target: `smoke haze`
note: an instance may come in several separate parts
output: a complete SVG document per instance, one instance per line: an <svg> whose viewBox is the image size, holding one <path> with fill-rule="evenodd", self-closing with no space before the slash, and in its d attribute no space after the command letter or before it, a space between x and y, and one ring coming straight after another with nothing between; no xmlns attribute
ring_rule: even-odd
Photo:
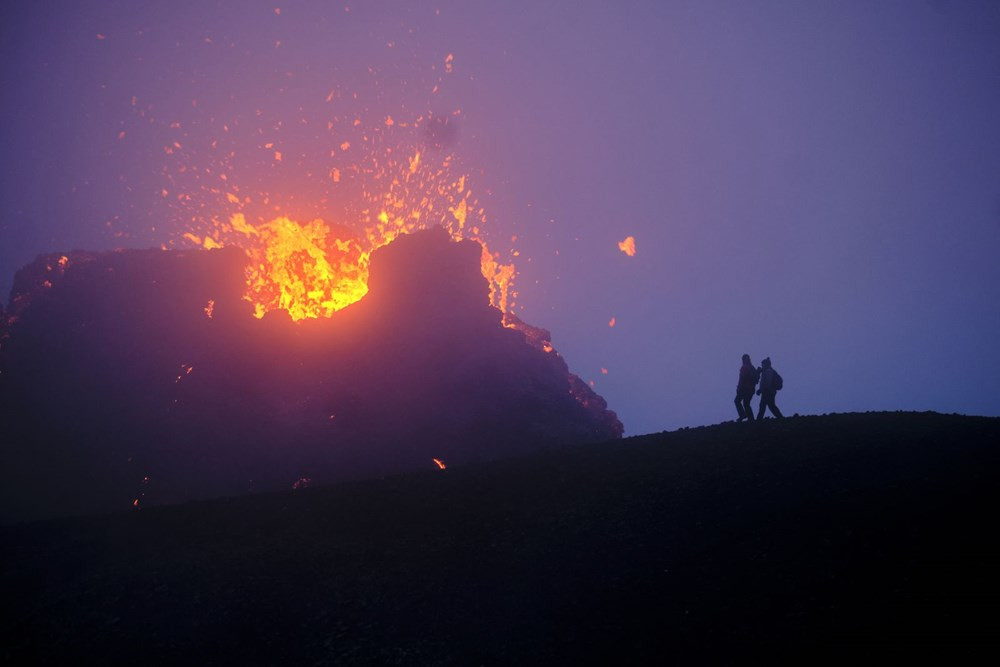
<svg viewBox="0 0 1000 667"><path fill-rule="evenodd" d="M0 214L0 294L9 294L15 271L43 253L184 245L182 233L232 211L224 195L237 187L252 220L275 214L352 226L361 214L359 187L346 172L362 149L420 145L438 161L451 153L485 212L484 237L518 269L516 314L553 332L555 345L582 379L591 380L632 434L733 419L732 397L741 353L771 358L787 383L777 402L787 414L884 408L1000 415L1000 263L995 258L1000 242L1000 8L993 2L544 3L504 2L220 2L138 4L123 2L8 3L3 9ZM629 235L635 238L634 257L617 249ZM346 170L339 189L330 177L334 168Z"/></svg>

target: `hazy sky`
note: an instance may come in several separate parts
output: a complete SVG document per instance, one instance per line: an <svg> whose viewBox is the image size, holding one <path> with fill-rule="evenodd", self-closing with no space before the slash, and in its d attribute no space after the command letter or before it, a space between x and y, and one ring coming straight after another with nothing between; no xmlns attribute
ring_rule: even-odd
<svg viewBox="0 0 1000 667"><path fill-rule="evenodd" d="M451 146L487 213L489 239L516 237L520 316L547 329L573 371L595 384L632 434L731 420L740 355L769 356L786 381L777 401L785 414L894 409L1000 414L1000 3L971 1L699 2L254 2L203 0L171 3L99 2L5 3L2 13L0 290L7 295L15 270L45 251L161 245L185 232L195 204L176 201L176 191L191 187L191 168L213 166L209 141L218 138L234 147L234 178L270 194L283 213L334 220L339 211L321 193L326 119L460 113ZM278 165L248 147L274 141L287 157ZM616 244L634 235L638 252L628 258Z"/></svg>

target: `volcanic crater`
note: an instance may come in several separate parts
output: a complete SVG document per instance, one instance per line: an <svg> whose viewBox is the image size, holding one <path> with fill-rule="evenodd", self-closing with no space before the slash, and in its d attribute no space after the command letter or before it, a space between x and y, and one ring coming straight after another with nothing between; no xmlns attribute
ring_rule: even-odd
<svg viewBox="0 0 1000 667"><path fill-rule="evenodd" d="M209 250L122 250L104 253L72 252L41 256L16 274L10 302L0 321L0 412L4 432L3 521L112 510L368 477L489 460L562 446L620 438L624 427L600 396L574 374L552 346L550 333L493 308L480 266L482 246L476 241L453 241L443 228L434 228L401 236L372 253L367 296L329 317L294 322L284 311L272 311L259 320L244 295L247 256L236 246Z"/></svg>

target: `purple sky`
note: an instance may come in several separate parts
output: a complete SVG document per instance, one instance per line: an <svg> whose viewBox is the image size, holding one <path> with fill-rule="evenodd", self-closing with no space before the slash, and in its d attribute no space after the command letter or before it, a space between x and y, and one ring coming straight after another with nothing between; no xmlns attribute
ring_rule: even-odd
<svg viewBox="0 0 1000 667"><path fill-rule="evenodd" d="M895 409L1000 414L1000 2L796 2L249 2L201 0L139 10L134 2L5 3L2 13L0 290L7 295L15 270L44 251L158 246L184 232L186 211L161 196L162 189L188 186L163 147L180 134L188 163L209 165L207 145L227 122L243 184L267 190L286 213L335 221L337 210L320 203L326 117L441 114L460 108L453 149L488 215L487 237L503 240L517 234L520 316L548 330L573 371L594 383L633 434L734 419L732 399L741 355L769 356L786 381L777 402L786 414ZM249 154L265 137L275 140L287 155L280 165ZM636 237L637 255L629 259L616 247L628 234ZM442 75L447 54L454 54L452 74Z"/></svg>

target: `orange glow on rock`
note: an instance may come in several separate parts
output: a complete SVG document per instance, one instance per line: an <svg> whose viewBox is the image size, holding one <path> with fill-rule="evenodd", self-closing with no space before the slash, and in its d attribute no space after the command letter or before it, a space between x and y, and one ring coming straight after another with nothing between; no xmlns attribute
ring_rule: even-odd
<svg viewBox="0 0 1000 667"><path fill-rule="evenodd" d="M319 218L305 224L284 215L251 223L243 212L233 213L227 221L211 220L211 230L189 231L181 235L185 240L207 249L225 246L239 246L248 256L245 299L251 303L258 319L273 310L286 310L293 321L329 316L366 296L371 253L402 235L435 226L442 226L453 240L475 240L482 245L481 270L490 287L490 303L505 314L513 311L515 267L501 259L500 253L490 252L480 235L480 227L485 221L485 212L473 197L464 175L454 179L449 173L451 157L435 165L418 149L397 158L393 155L373 162L374 167L331 168L330 179L337 184L347 176L355 184L360 178L364 208L352 227L328 223ZM241 208L252 199L225 192L226 201ZM346 151L351 145L345 141L340 148Z"/></svg>
<svg viewBox="0 0 1000 667"><path fill-rule="evenodd" d="M304 225L282 216L260 226L251 226L242 214L235 214L225 228L230 235L242 235L234 244L243 247L249 258L245 298L254 305L254 313L259 319L272 310L286 310L294 321L308 318L327 317L364 297L368 290L367 282L371 253L402 234L419 228L399 218L393 219L384 211L378 215L376 230L367 230L365 238L353 237L341 230L333 231L330 226L318 219ZM483 245L480 269L489 282L491 303L503 313L508 312L515 270L513 264L504 264ZM209 236L198 245L216 244ZM192 242L199 241L195 235L184 235Z"/></svg>

